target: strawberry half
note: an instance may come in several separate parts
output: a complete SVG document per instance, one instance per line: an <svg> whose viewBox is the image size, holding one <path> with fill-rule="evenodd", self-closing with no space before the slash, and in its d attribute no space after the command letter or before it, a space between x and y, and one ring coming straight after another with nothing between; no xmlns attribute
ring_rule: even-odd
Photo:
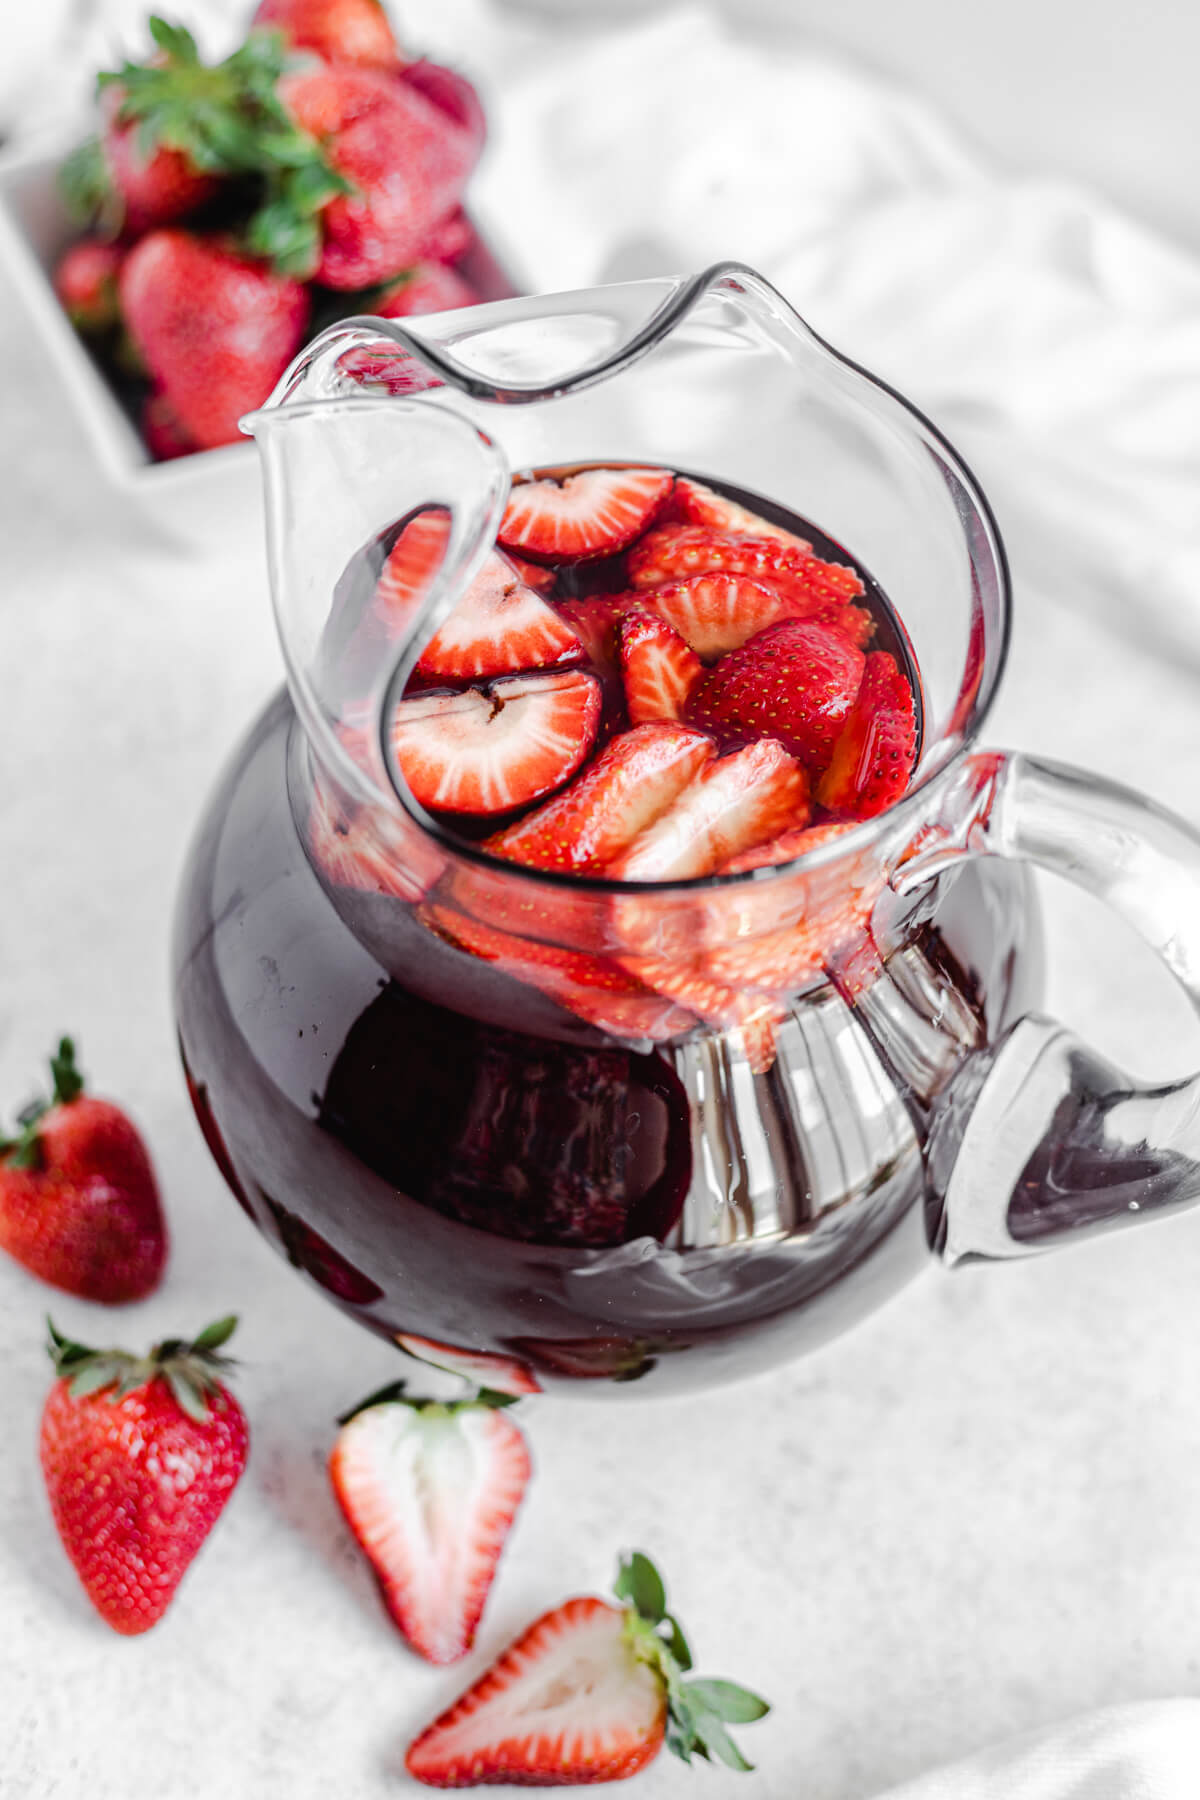
<svg viewBox="0 0 1200 1800"><path fill-rule="evenodd" d="M792 545L807 553L813 552L810 543L699 482L686 477L678 477L667 511L671 519L721 532L773 539Z"/></svg>
<svg viewBox="0 0 1200 1800"><path fill-rule="evenodd" d="M758 1696L728 1681L683 1680L691 1665L690 1649L678 1621L667 1612L662 1580L650 1560L637 1551L620 1568L615 1590L621 1607L593 1597L572 1598L536 1620L479 1680L413 1742L405 1759L409 1773L424 1784L442 1788L496 1784L535 1786L587 1784L626 1778L647 1765L665 1743L686 1762L694 1755L717 1759L739 1772L751 1768L726 1731L726 1723L750 1723L770 1710Z"/></svg>
<svg viewBox="0 0 1200 1800"><path fill-rule="evenodd" d="M615 960L499 930L449 907L430 907L426 921L453 945L496 965L504 973L538 990L592 1027L619 1038L665 1041L693 1028L695 1018L655 992Z"/></svg>
<svg viewBox="0 0 1200 1800"><path fill-rule="evenodd" d="M759 868L779 865L793 861L853 829L854 820L792 829L771 840L733 858L721 867L719 874L729 874L745 872Z"/></svg>
<svg viewBox="0 0 1200 1800"><path fill-rule="evenodd" d="M617 638L628 715L632 724L658 720L680 720L689 695L703 672L699 657L667 620L637 608L618 621Z"/></svg>
<svg viewBox="0 0 1200 1800"><path fill-rule="evenodd" d="M493 1352L481 1351L431 1340L415 1334L401 1332L396 1334L396 1342L405 1353L416 1359L460 1376L478 1387L515 1397L537 1394L543 1391L533 1372L523 1360Z"/></svg>
<svg viewBox="0 0 1200 1800"><path fill-rule="evenodd" d="M420 675L455 682L490 677L579 660L584 647L567 622L535 593L503 555L492 552L460 602L423 651L417 666ZM401 635L419 609L443 561L450 534L450 520L443 510L431 509L419 514L401 531L387 557L375 590L374 607L392 635Z"/></svg>
<svg viewBox="0 0 1200 1800"><path fill-rule="evenodd" d="M765 578L796 594L849 602L864 594L863 583L853 568L819 559L808 550L772 537L754 537L715 531L708 528L668 524L652 529L630 552L628 560L630 584L639 589L696 573L723 572Z"/></svg>
<svg viewBox="0 0 1200 1800"><path fill-rule="evenodd" d="M855 706L834 746L832 757L818 790L819 803L833 812L851 813L860 820L882 812L904 794L911 776L916 748L915 706L911 687L889 652L874 652L868 658Z"/></svg>
<svg viewBox="0 0 1200 1800"><path fill-rule="evenodd" d="M612 554L631 542L649 523L671 490L675 476L665 469L600 467L557 479L547 478L514 483L498 536L500 543L536 560L570 562Z"/></svg>
<svg viewBox="0 0 1200 1800"><path fill-rule="evenodd" d="M700 657L710 661L738 647L770 625L787 618L807 618L836 627L851 643L865 643L873 627L870 615L861 608L824 594L810 593L745 574L703 573L635 592L637 603L666 620Z"/></svg>
<svg viewBox="0 0 1200 1800"><path fill-rule="evenodd" d="M827 766L836 740L850 716L863 677L864 655L835 628L810 621L784 620L762 631L719 661L694 689L688 707L688 720L727 739L775 739L817 772Z"/></svg>
<svg viewBox="0 0 1200 1800"><path fill-rule="evenodd" d="M682 724L653 720L613 738L586 771L564 791L511 826L486 840L485 847L500 856L536 867L570 870L580 874L600 872L678 797L715 753L711 738Z"/></svg>
<svg viewBox="0 0 1200 1800"><path fill-rule="evenodd" d="M561 603L557 607L558 614L579 639L590 662L602 673L615 672L618 666L617 628L621 619L635 607L647 608L646 596L638 593L619 594L597 594Z"/></svg>
<svg viewBox="0 0 1200 1800"><path fill-rule="evenodd" d="M601 709L601 686L593 676L574 670L558 674L511 676L494 682L487 691L474 687L458 693L432 692L401 701L395 709L391 730L394 756L416 800L435 810L476 815L505 813L547 794L568 779L584 760L596 735Z"/></svg>
<svg viewBox="0 0 1200 1800"><path fill-rule="evenodd" d="M532 1461L520 1429L498 1409L508 1398L490 1396L449 1404L410 1398L400 1382L381 1390L344 1418L330 1460L331 1483L352 1530L376 1573L387 1608L415 1651L438 1665L459 1659L471 1648L498 1562L530 1478Z"/></svg>
<svg viewBox="0 0 1200 1800"><path fill-rule="evenodd" d="M630 881L683 879L710 873L739 853L779 834L807 816L809 786L804 767L777 742L767 739L706 764L684 792L604 870L612 878Z"/></svg>

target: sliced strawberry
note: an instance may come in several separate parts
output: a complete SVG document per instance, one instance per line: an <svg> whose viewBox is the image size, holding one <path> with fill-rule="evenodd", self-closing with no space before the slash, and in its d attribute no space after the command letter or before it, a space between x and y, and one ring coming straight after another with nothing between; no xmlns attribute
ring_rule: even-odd
<svg viewBox="0 0 1200 1800"><path fill-rule="evenodd" d="M741 574L699 573L649 588L634 590L633 604L661 616L703 658L710 661L740 646L767 626L786 618L805 618L833 626L859 647L869 639L874 623L866 610L824 593L804 591L798 586Z"/></svg>
<svg viewBox="0 0 1200 1800"><path fill-rule="evenodd" d="M729 740L775 739L817 772L827 767L834 743L850 715L863 676L864 655L836 629L810 621L784 620L762 631L719 661L694 689L687 708L690 721Z"/></svg>
<svg viewBox="0 0 1200 1800"><path fill-rule="evenodd" d="M422 653L417 668L423 676L456 681L485 678L580 660L584 646L557 612L523 583L505 557L492 552L461 601Z"/></svg>
<svg viewBox="0 0 1200 1800"><path fill-rule="evenodd" d="M863 583L853 568L824 561L798 546L770 538L718 532L705 527L668 524L651 529L631 551L627 562L632 586L643 588L697 573L722 572L765 578L798 594L850 602L864 593Z"/></svg>
<svg viewBox="0 0 1200 1800"><path fill-rule="evenodd" d="M532 986L595 1028L617 1037L665 1041L695 1027L693 1016L654 993L617 961L501 931L448 907L429 907L428 922L454 945L497 965L505 973Z"/></svg>
<svg viewBox="0 0 1200 1800"><path fill-rule="evenodd" d="M554 674L513 676L499 679L486 690L471 688L458 693L430 692L401 701L394 711L391 742L396 760L416 800L436 810L476 815L505 813L551 792L570 777L585 758L596 735L601 707L601 686L593 676L574 670Z"/></svg>
<svg viewBox="0 0 1200 1800"><path fill-rule="evenodd" d="M618 666L617 629L620 620L636 606L645 606L645 597L637 593L597 594L561 603L557 608L559 615L580 640L591 663L602 672L615 671Z"/></svg>
<svg viewBox="0 0 1200 1800"><path fill-rule="evenodd" d="M758 515L716 491L690 478L678 477L666 511L671 519L721 532L775 539L811 553L812 547L809 542Z"/></svg>
<svg viewBox="0 0 1200 1800"><path fill-rule="evenodd" d="M771 840L733 858L718 871L722 874L741 873L762 867L775 866L793 861L855 828L853 820L792 829Z"/></svg>
<svg viewBox="0 0 1200 1800"><path fill-rule="evenodd" d="M427 1785L447 1788L500 1782L521 1785L566 1785L626 1778L650 1762L662 1746L667 1718L666 1696L660 1675L638 1657L626 1631L624 1610L591 1597L570 1600L539 1618L464 1695L419 1736L407 1752L408 1773Z"/></svg>
<svg viewBox="0 0 1200 1800"><path fill-rule="evenodd" d="M336 1496L379 1581L387 1608L415 1651L439 1665L456 1660L470 1650L501 1553L531 1475L531 1460L521 1432L506 1414L483 1402L438 1403L407 1399L400 1383L373 1398L343 1423L331 1457L330 1472Z"/></svg>
<svg viewBox="0 0 1200 1800"><path fill-rule="evenodd" d="M617 638L628 716L633 724L656 720L680 720L689 695L703 671L698 655L667 621L637 608L618 621Z"/></svg>
<svg viewBox="0 0 1200 1800"><path fill-rule="evenodd" d="M443 509L429 509L418 514L400 532L385 562L375 590L374 607L395 637L400 637L415 615L444 559L450 533L450 518Z"/></svg>
<svg viewBox="0 0 1200 1800"><path fill-rule="evenodd" d="M831 811L852 814L860 820L879 814L905 793L911 776L916 750L915 706L911 687L889 652L873 652L868 658L855 706L833 748L832 758L817 793L821 804Z"/></svg>
<svg viewBox="0 0 1200 1800"><path fill-rule="evenodd" d="M409 1773L425 1784L442 1788L497 1784L528 1786L579 1785L626 1778L652 1761L664 1742L686 1762L695 1754L743 1772L751 1768L725 1729L725 1723L750 1723L768 1712L767 1702L728 1680L688 1681L692 1658L681 1626L669 1612L661 1576L647 1557L636 1551L621 1562L614 1590L621 1608L592 1597L574 1598L538 1618L469 1690L416 1739L405 1758Z"/></svg>
<svg viewBox="0 0 1200 1800"><path fill-rule="evenodd" d="M413 901L420 898L425 888L408 859L391 853L372 826L368 812L361 809L353 812L342 806L322 782L315 785L308 820L308 845L321 876L333 886Z"/></svg>
<svg viewBox="0 0 1200 1800"><path fill-rule="evenodd" d="M598 874L677 798L715 753L711 738L679 723L662 720L645 723L612 739L580 778L544 805L486 841L485 847L498 855L527 865Z"/></svg>
<svg viewBox="0 0 1200 1800"><path fill-rule="evenodd" d="M528 561L512 552L506 552L507 558L524 584L543 597L553 594L557 584L557 573L555 569Z"/></svg>
<svg viewBox="0 0 1200 1800"><path fill-rule="evenodd" d="M461 1376L481 1388L514 1396L526 1396L541 1393L542 1388L526 1362L514 1357L447 1344L412 1334L396 1333L396 1342L401 1349L414 1358Z"/></svg>
<svg viewBox="0 0 1200 1800"><path fill-rule="evenodd" d="M585 470L562 479L548 478L514 483L498 536L499 542L537 561L574 561L612 554L632 541L654 516L673 486L673 473L664 469L603 467Z"/></svg>
<svg viewBox="0 0 1200 1800"><path fill-rule="evenodd" d="M613 878L631 881L684 879L711 872L742 851L778 835L807 814L808 780L803 767L778 742L764 740L707 764L667 810L635 839L630 848L612 861L605 872Z"/></svg>

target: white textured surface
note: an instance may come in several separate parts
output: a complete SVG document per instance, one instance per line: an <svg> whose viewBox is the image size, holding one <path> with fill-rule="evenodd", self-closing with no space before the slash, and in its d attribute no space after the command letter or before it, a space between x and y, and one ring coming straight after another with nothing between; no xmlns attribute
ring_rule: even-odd
<svg viewBox="0 0 1200 1800"><path fill-rule="evenodd" d="M409 1657L386 1621L323 1475L333 1414L395 1369L391 1355L301 1286L230 1203L193 1122L174 1054L167 977L167 930L174 884L191 824L223 755L278 673L262 573L252 460L242 494L206 523L154 517L102 487L50 374L28 354L10 294L0 285L2 652L0 656L0 1096L19 1102L55 1033L73 1029L98 1088L126 1100L146 1130L162 1176L175 1245L163 1292L118 1316L49 1294L7 1263L0 1267L0 1341L7 1373L0 1464L0 1791L22 1800L171 1800L221 1794L233 1800L379 1800L404 1791L403 1744L461 1683ZM539 1470L466 1676L545 1604L607 1584L617 1547L638 1543L660 1557L705 1666L766 1691L777 1710L743 1737L759 1771L745 1781L660 1760L636 1785L646 1800L696 1790L774 1800L855 1800L1010 1731L1029 1730L1095 1704L1195 1691L1199 1675L1200 1334L1195 1297L1200 1218L1183 1219L1028 1265L928 1277L854 1335L776 1376L687 1403L540 1403L527 1414ZM119 1641L88 1610L51 1528L32 1447L49 1371L39 1344L48 1300L60 1322L90 1337L146 1339L237 1308L253 1449L248 1475L169 1616L149 1637ZM1128 610L1121 635L1087 613L1088 567L1073 513L1037 466L1041 505L1007 513L1020 604L1015 647L992 738L1103 769L1197 819L1198 683L1183 657L1157 658L1139 642L1136 556L1109 583L1104 614ZM1091 903L1054 893L1050 1003L1141 1075L1170 1076L1197 1061L1199 1032L1146 953ZM964 410L951 428L988 483L1016 496L1031 474L1020 444ZM928 370L897 329L888 346L890 375L923 394Z"/></svg>

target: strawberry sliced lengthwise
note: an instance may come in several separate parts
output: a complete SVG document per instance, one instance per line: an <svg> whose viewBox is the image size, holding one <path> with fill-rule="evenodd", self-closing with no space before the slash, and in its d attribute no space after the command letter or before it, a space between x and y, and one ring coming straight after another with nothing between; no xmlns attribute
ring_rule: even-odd
<svg viewBox="0 0 1200 1800"><path fill-rule="evenodd" d="M597 468L583 470L560 479L551 477L514 483L498 536L500 544L534 560L570 562L610 555L632 542L655 515L673 487L674 474L660 468Z"/></svg>
<svg viewBox="0 0 1200 1800"><path fill-rule="evenodd" d="M911 687L890 653L877 651L868 657L855 706L833 749L832 758L818 789L819 804L836 813L853 813L858 820L873 817L898 800L909 786L916 750L915 706Z"/></svg>

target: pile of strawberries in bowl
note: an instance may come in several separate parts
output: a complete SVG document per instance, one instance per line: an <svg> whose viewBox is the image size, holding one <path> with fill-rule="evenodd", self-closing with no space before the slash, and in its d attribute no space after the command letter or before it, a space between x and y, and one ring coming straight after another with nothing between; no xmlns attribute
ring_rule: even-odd
<svg viewBox="0 0 1200 1800"><path fill-rule="evenodd" d="M484 145L485 120L478 96L463 75L409 54L398 44L379 0L260 0L241 47L218 64L206 64L185 27L152 17L147 57L98 75L98 131L69 156L60 174L64 199L85 234L65 252L55 272L55 292L124 403L134 412L152 456L165 459L238 441L238 418L262 403L303 342L336 318L366 313L397 317L470 305L496 274L462 208L464 190Z"/></svg>

